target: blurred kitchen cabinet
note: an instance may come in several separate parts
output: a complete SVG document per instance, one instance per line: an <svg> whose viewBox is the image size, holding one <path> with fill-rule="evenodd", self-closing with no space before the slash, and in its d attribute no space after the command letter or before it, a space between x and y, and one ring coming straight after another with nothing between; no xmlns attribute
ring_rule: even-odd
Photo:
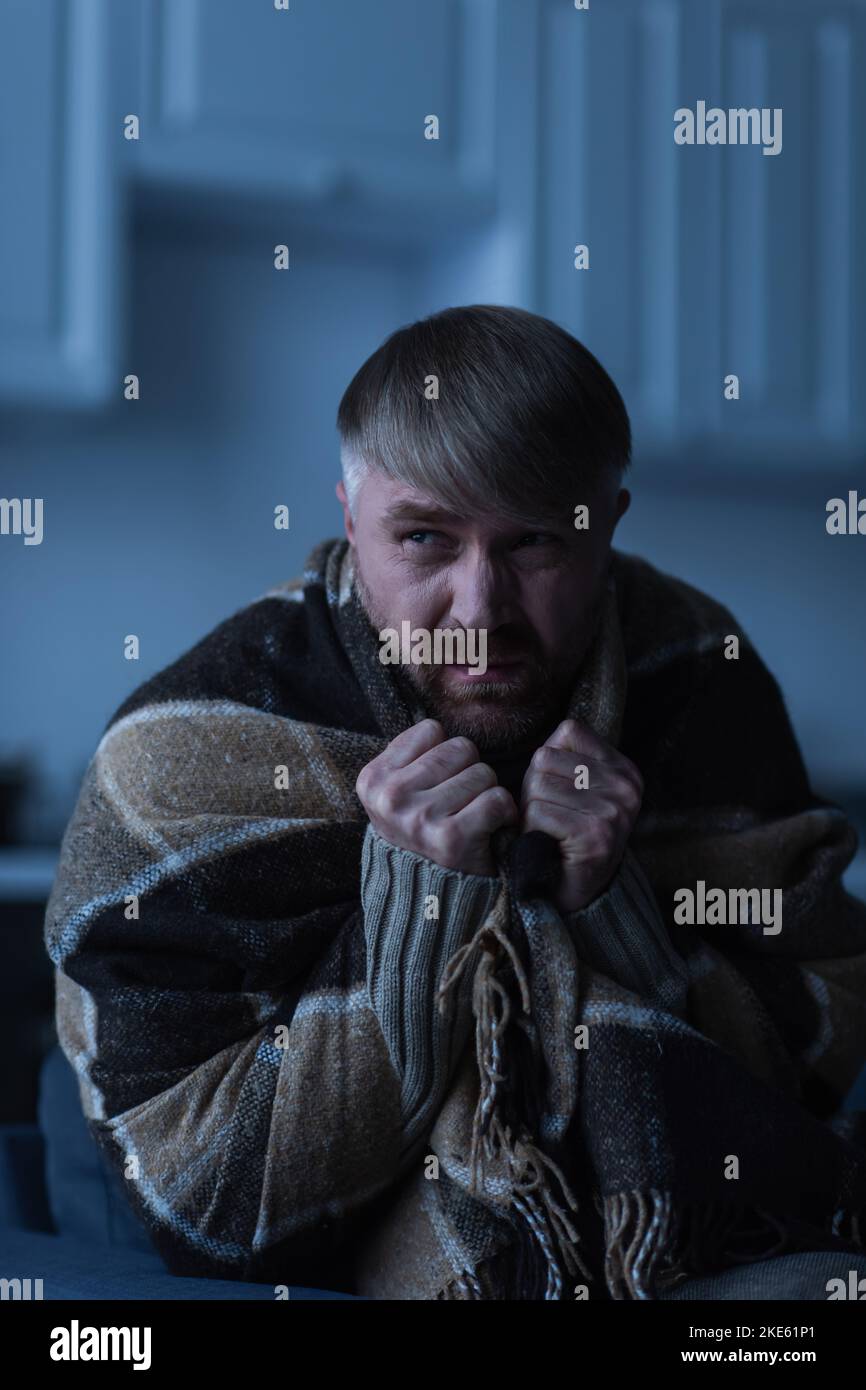
<svg viewBox="0 0 866 1390"><path fill-rule="evenodd" d="M0 207L0 402L81 406L104 401L112 390L117 323L119 239L115 150L110 121L108 0L3 0L0 10Z"/></svg>
<svg viewBox="0 0 866 1390"><path fill-rule="evenodd" d="M559 0L541 0L540 308L586 341L614 375L630 407L640 447L698 473L711 471L716 457L791 466L845 467L861 457L866 435L866 265L855 249L866 241L866 97L859 77L866 64L866 5L854 0L657 0L622 0L581 13ZM756 145L676 145L674 111L707 107L782 109L781 150L772 156ZM725 377L739 378L739 400L725 398ZM589 270L575 269L576 246L589 249Z"/></svg>
<svg viewBox="0 0 866 1390"><path fill-rule="evenodd" d="M141 7L141 136L133 155L137 181L179 191L295 200L305 208L334 203L343 207L349 220L365 205L377 215L442 219L479 215L491 210L494 180L493 95L496 53L496 0L394 0L290 0L290 8L277 10L271 0L143 0ZM439 119L438 140L424 137L429 117Z"/></svg>

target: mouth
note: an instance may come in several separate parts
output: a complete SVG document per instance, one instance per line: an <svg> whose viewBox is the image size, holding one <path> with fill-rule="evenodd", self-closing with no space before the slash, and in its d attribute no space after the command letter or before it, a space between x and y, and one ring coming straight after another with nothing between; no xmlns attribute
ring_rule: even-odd
<svg viewBox="0 0 866 1390"><path fill-rule="evenodd" d="M454 673L458 680L471 682L476 681L508 681L516 679L517 672L526 664L520 660L490 662L482 671L478 666L471 666L464 664L453 664L450 668Z"/></svg>

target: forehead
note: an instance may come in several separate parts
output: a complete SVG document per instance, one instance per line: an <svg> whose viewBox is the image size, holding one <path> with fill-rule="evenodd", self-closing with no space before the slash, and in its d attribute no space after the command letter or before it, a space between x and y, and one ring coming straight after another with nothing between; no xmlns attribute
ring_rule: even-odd
<svg viewBox="0 0 866 1390"><path fill-rule="evenodd" d="M380 476L371 475L370 482L374 485L376 510L383 525L390 526L405 523L422 523L445 526L468 535L491 536L523 530L530 526L547 529L558 526L568 529L573 527L574 504L563 503L563 508L515 519L506 515L497 515L492 504L482 513L472 513L468 507L457 512L424 490Z"/></svg>

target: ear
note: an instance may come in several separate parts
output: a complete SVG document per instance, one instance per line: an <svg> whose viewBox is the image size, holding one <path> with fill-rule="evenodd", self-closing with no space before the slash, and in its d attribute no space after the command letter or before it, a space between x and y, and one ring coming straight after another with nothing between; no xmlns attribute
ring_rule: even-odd
<svg viewBox="0 0 866 1390"><path fill-rule="evenodd" d="M350 544L354 544L354 526L348 505L348 501L343 481L342 480L336 484L336 495L342 506L343 511L345 532Z"/></svg>

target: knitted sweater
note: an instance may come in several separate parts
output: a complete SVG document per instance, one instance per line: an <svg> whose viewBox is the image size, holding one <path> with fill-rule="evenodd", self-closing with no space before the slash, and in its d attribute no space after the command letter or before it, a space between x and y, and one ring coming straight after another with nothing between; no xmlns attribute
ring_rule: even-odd
<svg viewBox="0 0 866 1390"><path fill-rule="evenodd" d="M451 1019L444 1021L436 1006L437 988L447 962L489 915L499 890L499 879L449 870L420 855L392 845L368 826L362 850L361 887L370 997L401 1084L402 1119L406 1146L429 1131L430 1122L441 1104L456 1059L466 1043L472 1023L471 1003L465 997ZM586 908L564 917L580 957L654 1005L684 1015L689 978L685 963L673 945L645 875L634 853L628 849L608 889ZM425 917L425 904L438 902L439 922Z"/></svg>

